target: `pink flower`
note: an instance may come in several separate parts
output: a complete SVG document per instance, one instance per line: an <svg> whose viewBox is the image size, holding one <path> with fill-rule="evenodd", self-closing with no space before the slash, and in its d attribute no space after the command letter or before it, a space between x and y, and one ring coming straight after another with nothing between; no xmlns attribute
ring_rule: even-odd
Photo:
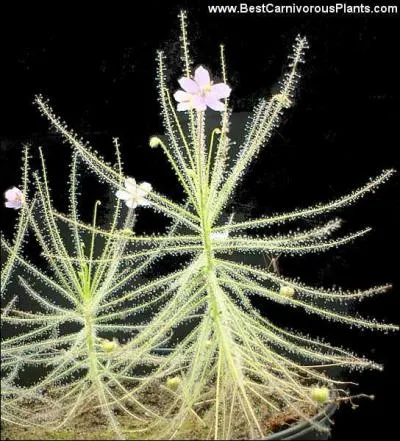
<svg viewBox="0 0 400 441"><path fill-rule="evenodd" d="M21 190L20 191L17 187L13 187L5 192L5 198L8 200L4 203L7 208L20 209L22 206L25 200L24 201L24 196Z"/></svg>
<svg viewBox="0 0 400 441"><path fill-rule="evenodd" d="M142 184L137 185L134 178L127 178L124 183L125 187L125 190L117 190L116 195L119 199L124 200L126 205L130 208L135 208L138 206L147 206L151 203L147 200L145 198L152 188L151 184L144 182L140 183Z"/></svg>
<svg viewBox="0 0 400 441"><path fill-rule="evenodd" d="M178 90L174 95L175 100L178 102L177 111L185 111L191 109L195 109L199 111L204 111L208 107L217 111L224 111L224 104L219 100L227 97L230 95L231 89L227 84L223 83L212 84L209 73L204 67L200 66L195 70L194 79L183 77L178 81L183 90Z"/></svg>

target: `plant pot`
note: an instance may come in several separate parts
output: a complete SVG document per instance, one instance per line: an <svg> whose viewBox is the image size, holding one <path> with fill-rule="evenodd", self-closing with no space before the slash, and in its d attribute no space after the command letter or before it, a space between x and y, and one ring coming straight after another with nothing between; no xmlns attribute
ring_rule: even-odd
<svg viewBox="0 0 400 441"><path fill-rule="evenodd" d="M264 439L266 440L327 440L330 435L330 426L333 424L330 418L336 410L338 406L334 403L331 403L313 418L312 421L327 428L327 431L323 431L319 430L309 422L305 421L295 424L287 429L274 433Z"/></svg>

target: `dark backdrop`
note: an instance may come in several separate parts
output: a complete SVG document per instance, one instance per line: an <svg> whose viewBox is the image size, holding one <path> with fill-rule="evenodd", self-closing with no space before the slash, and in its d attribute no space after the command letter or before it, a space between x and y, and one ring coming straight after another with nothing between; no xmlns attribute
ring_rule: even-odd
<svg viewBox="0 0 400 441"><path fill-rule="evenodd" d="M11 12L3 15L2 35L2 88L1 153L2 165L1 188L5 189L19 182L19 163L22 142L44 146L56 207L62 210L67 202L68 148L54 135L31 103L35 93L41 93L49 98L57 113L107 157L112 159L111 138L119 136L127 174L150 182L159 190L179 199L181 193L160 151L148 149L148 137L162 132L155 86L155 51L162 47L171 61L179 60L177 13L182 6L188 11L194 62L218 70L218 44L226 43L229 82L233 89L232 101L235 111L248 112L257 98L274 90L286 60L286 56L297 33L308 36L310 44L294 106L287 113L268 146L250 169L236 200L236 207L253 215L291 209L334 198L362 184L385 168L400 168L397 157L400 100L397 61L399 16L324 16L210 15L207 10L207 2L149 1L124 10L116 3L90 10L58 4L56 9ZM400 179L398 174L375 194L369 195L357 204L338 213L345 221L344 230L351 231L370 225L375 231L349 246L310 258L281 259L282 270L289 275L298 275L308 283L365 288L378 283L393 282L394 288L388 295L366 301L357 308L362 313L389 322L399 322L398 231L400 210L399 199ZM297 325L385 364L383 373L352 374L361 392L376 394L376 401L363 400L359 409L342 408L336 415L333 439L389 436L395 433L399 392L397 356L399 336L354 330L322 321L257 302L257 306L281 324ZM157 215L143 209L138 226L141 231L153 231L161 227ZM16 213L1 207L2 229L10 234ZM169 70L170 78L179 78L180 70L175 63ZM85 198L92 190L87 186Z"/></svg>

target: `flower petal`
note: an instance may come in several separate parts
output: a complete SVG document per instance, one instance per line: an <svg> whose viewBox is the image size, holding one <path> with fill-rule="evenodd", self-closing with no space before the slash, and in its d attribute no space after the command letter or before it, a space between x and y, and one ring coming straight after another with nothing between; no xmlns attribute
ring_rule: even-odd
<svg viewBox="0 0 400 441"><path fill-rule="evenodd" d="M22 207L22 202L20 201L7 201L6 203L5 201L5 206L8 208L18 209Z"/></svg>
<svg viewBox="0 0 400 441"><path fill-rule="evenodd" d="M223 111L225 107L223 103L219 101L217 97L214 94L210 93L205 96L204 100L207 106L216 111Z"/></svg>
<svg viewBox="0 0 400 441"><path fill-rule="evenodd" d="M17 187L13 187L5 192L5 198L8 200L16 200L21 198L22 194L21 189L20 191Z"/></svg>
<svg viewBox="0 0 400 441"><path fill-rule="evenodd" d="M184 91L193 94L200 93L200 88L198 84L192 79L187 77L182 77L182 78L178 80L178 81L180 85Z"/></svg>
<svg viewBox="0 0 400 441"><path fill-rule="evenodd" d="M131 198L129 199L127 199L125 203L126 203L126 205L130 208L136 208L138 204L137 203L135 199Z"/></svg>
<svg viewBox="0 0 400 441"><path fill-rule="evenodd" d="M126 190L130 193L135 193L137 188L136 181L134 178L130 177L125 180L125 186Z"/></svg>
<svg viewBox="0 0 400 441"><path fill-rule="evenodd" d="M128 192L124 190L118 190L115 194L117 197L118 198L122 200L127 200L133 196Z"/></svg>
<svg viewBox="0 0 400 441"><path fill-rule="evenodd" d="M149 192L150 191L145 190L141 188L138 188L136 195L136 199L139 200L141 198L142 198L146 197Z"/></svg>
<svg viewBox="0 0 400 441"><path fill-rule="evenodd" d="M152 190L152 186L151 184L146 182L142 182L139 186L140 189L146 192L146 194L150 192Z"/></svg>
<svg viewBox="0 0 400 441"><path fill-rule="evenodd" d="M230 97L229 96L231 92L231 89L227 84L223 83L219 83L212 85L211 90L213 95L218 99Z"/></svg>
<svg viewBox="0 0 400 441"><path fill-rule="evenodd" d="M196 96L193 96L192 103L193 108L199 111L203 111L206 110L207 106L204 97L198 95L194 95Z"/></svg>
<svg viewBox="0 0 400 441"><path fill-rule="evenodd" d="M151 205L151 202L146 199L143 197L139 197L138 196L137 201L138 206L147 206Z"/></svg>
<svg viewBox="0 0 400 441"><path fill-rule="evenodd" d="M195 81L200 88L204 88L206 86L210 85L210 77L209 72L202 66L200 66L196 69L194 77Z"/></svg>
<svg viewBox="0 0 400 441"><path fill-rule="evenodd" d="M185 91L179 90L173 94L174 97L177 102L185 102L190 101L191 97L191 95Z"/></svg>
<svg viewBox="0 0 400 441"><path fill-rule="evenodd" d="M192 101L189 101L185 102L180 102L177 106L177 110L180 111L185 111L189 110L193 108L192 103Z"/></svg>

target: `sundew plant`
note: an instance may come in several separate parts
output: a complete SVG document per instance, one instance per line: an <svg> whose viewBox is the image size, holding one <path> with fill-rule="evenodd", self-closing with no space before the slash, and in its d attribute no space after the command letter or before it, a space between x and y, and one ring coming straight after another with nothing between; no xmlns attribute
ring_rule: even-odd
<svg viewBox="0 0 400 441"><path fill-rule="evenodd" d="M397 330L397 326L341 312L337 305L386 292L389 285L353 291L314 287L281 275L273 264L266 266L250 264L248 255L302 255L322 252L351 242L369 232L369 228L343 236L336 236L342 222L336 218L309 229L294 224L290 233L270 234L270 227L285 226L326 215L351 204L383 183L394 173L388 169L363 186L339 199L289 212L236 221L232 202L248 166L270 139L285 110L291 106L308 42L304 37L296 37L288 65L277 92L260 100L254 107L236 153L232 154L230 93L223 45L219 52L221 71L213 78L206 67L190 60L185 13L180 14L183 73L176 83L167 84L166 61L162 51L157 54L157 83L165 135L150 137L150 148L161 148L185 193L185 201L174 201L147 183L139 183L123 173L117 141L117 166L110 165L60 120L43 97L37 96L35 101L40 111L73 149L70 214L64 215L53 209L44 164L41 175L35 174L35 199L24 199L14 247L4 241L10 275L13 264L25 270L32 280L18 276L21 287L41 309L34 312L22 312L12 304L3 308L3 321L13 326L22 326L23 331L3 342L3 363L6 374L6 419L21 424L44 424L37 419L36 408L26 409L23 402L31 398L38 405L52 407L52 424L64 425L84 406L94 406L102 411L118 439L137 429L142 437L181 438L189 427L195 426L200 438L229 439L236 436L262 438L268 434L266 419L287 411L298 418L307 420L326 403L352 400L346 382L327 376L326 368L336 366L352 369L381 369L380 365L315 337L276 326L272 317L263 317L250 301L255 296L353 327L382 331ZM109 230L96 225L97 202L91 223L81 220L78 215L76 187L78 161L84 162L100 181L111 187L115 198L115 214ZM138 206L169 217L174 224L165 235L136 236L132 230ZM19 250L26 224L32 230L54 275L50 277L27 261ZM16 391L14 387L21 365L45 365L48 373L32 386ZM164 255L181 255L186 263L161 276L152 263ZM155 387L167 397L162 409L147 405L145 393ZM59 229L61 222L71 230L74 248L70 253ZM135 429L125 427L118 417L121 413L135 421ZM220 112L221 118L218 126L210 126L209 112ZM77 330L66 332L62 324L74 321ZM51 289L49 295L42 294L37 286L39 282ZM183 337L177 342L171 339L177 329ZM146 309L151 311L150 317L139 314ZM136 277L144 272L147 280Z"/></svg>
<svg viewBox="0 0 400 441"><path fill-rule="evenodd" d="M56 430L66 425L73 418L89 409L100 409L116 438L125 438L114 415L117 409L134 420L145 421L142 414L158 416L128 393L130 384L138 385L138 379L127 356L130 349L124 346L125 339L142 326L128 324L124 317L145 312L146 303L133 300L149 291L156 292L176 278L175 274L166 276L162 281L146 283L144 274L154 261L168 237L161 237L156 252L148 249L149 239L153 247L158 238L134 237L135 207L147 204L145 196L151 188L150 184L128 181L128 187L137 189L135 198L126 201L126 207L116 198L108 228L98 234L96 223L101 204L95 200L90 232L82 228L78 212L79 186L79 156L73 153L70 180L70 208L67 214L60 213L53 206L44 158L40 148L41 172L29 173L29 149L25 146L22 190L14 187L6 192L6 207L21 210L13 244L2 238L2 255L3 259L2 288L6 305L2 310L2 326L6 334L14 334L2 341L2 420L23 426L40 427ZM47 265L44 269L31 262L22 252L23 239L27 233L35 240ZM123 181L122 165L119 154L118 140L114 139L117 162L117 172ZM157 356L141 356L141 366L154 362ZM28 193L29 177L34 182ZM147 306L157 302L157 296ZM118 310L110 312L117 303ZM96 257L101 263L94 264Z"/></svg>

